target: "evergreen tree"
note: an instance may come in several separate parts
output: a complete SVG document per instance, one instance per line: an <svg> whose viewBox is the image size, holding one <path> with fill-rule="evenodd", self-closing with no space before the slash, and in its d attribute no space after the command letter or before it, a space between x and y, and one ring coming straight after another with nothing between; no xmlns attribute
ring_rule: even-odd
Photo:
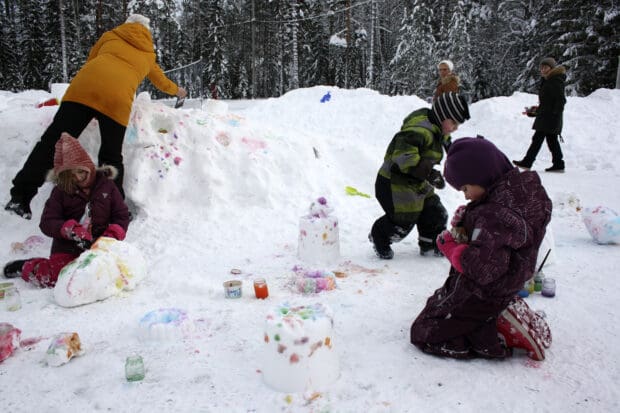
<svg viewBox="0 0 620 413"><path fill-rule="evenodd" d="M14 2L5 2L2 8L0 8L0 89L14 91L21 90L23 85L18 77L20 56L17 47L17 34L15 28L19 26L15 23L17 7Z"/></svg>
<svg viewBox="0 0 620 413"><path fill-rule="evenodd" d="M206 36L201 54L205 59L205 71L203 77L203 82L209 89L213 95L219 98L230 98L232 91L230 80L228 55L229 51L228 40L224 33L226 33L224 16L228 6L226 0L219 0L217 1L207 0L201 3L201 8L202 18L206 25Z"/></svg>
<svg viewBox="0 0 620 413"><path fill-rule="evenodd" d="M421 97L431 96L434 90L436 73L434 69L437 63L436 42L432 29L433 11L421 0L414 0L411 9L407 10L402 22L396 54L390 62L391 78L392 83L390 92L396 94L415 94Z"/></svg>

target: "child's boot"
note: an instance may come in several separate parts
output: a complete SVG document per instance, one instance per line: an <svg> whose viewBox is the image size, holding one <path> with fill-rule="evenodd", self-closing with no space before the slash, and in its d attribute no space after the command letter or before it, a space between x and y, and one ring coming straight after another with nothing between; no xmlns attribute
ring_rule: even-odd
<svg viewBox="0 0 620 413"><path fill-rule="evenodd" d="M26 260L16 260L10 262L5 265L3 272L6 278L17 278L21 277L23 265L28 261Z"/></svg>

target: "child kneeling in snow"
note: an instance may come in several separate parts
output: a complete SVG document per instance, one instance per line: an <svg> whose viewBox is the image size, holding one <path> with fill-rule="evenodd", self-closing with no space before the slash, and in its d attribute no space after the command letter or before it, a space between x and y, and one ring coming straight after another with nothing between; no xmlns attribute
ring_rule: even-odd
<svg viewBox="0 0 620 413"><path fill-rule="evenodd" d="M11 261L4 268L4 275L8 278L18 277L43 287L54 287L62 268L81 254L84 250L88 249L94 240L101 236L111 237L120 240L124 240L129 221L129 212L121 194L114 182L116 171L114 167L106 166L97 169L88 154L81 146L77 140L65 132L55 146L54 167L49 173L47 178L56 184L45 204L40 223L40 228L43 233L53 238L50 257Z"/></svg>
<svg viewBox="0 0 620 413"><path fill-rule="evenodd" d="M489 141L480 137L457 139L450 147L444 168L444 175L449 184L463 193L469 204L458 208L452 220L452 230L446 230L437 237L437 246L452 265L447 281L428 300L425 307L411 326L411 342L426 353L457 358L485 357L490 358L504 358L512 353L507 348L524 348L533 359L544 360L543 346L550 345L551 338L547 323L516 296L518 292L534 273L538 252L551 216L552 204L536 172L519 172L499 149Z"/></svg>

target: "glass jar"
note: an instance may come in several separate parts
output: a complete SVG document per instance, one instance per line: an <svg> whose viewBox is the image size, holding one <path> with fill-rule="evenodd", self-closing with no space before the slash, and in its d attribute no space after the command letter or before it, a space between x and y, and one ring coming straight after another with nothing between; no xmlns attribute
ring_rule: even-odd
<svg viewBox="0 0 620 413"><path fill-rule="evenodd" d="M254 285L255 295L257 299L264 299L268 297L269 293L268 294L268 289L266 281L264 278L257 278L259 279L255 279L253 285Z"/></svg>
<svg viewBox="0 0 620 413"><path fill-rule="evenodd" d="M127 381L139 381L145 378L145 370L143 360L140 355L133 355L127 357L126 361L125 368L126 377Z"/></svg>
<svg viewBox="0 0 620 413"><path fill-rule="evenodd" d="M546 297L554 297L555 295L556 284L554 279L552 278L546 278L543 280L541 294Z"/></svg>
<svg viewBox="0 0 620 413"><path fill-rule="evenodd" d="M21 307L21 299L19 291L16 287L8 287L4 292L4 298L6 309L9 311L18 311Z"/></svg>

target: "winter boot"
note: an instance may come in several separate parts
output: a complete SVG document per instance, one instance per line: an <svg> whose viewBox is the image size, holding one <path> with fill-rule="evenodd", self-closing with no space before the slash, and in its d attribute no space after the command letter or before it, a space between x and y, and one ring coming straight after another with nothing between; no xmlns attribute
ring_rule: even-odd
<svg viewBox="0 0 620 413"><path fill-rule="evenodd" d="M518 167L522 169L524 169L528 170L532 167L531 163L529 163L523 160L520 161L514 160L511 162Z"/></svg>
<svg viewBox="0 0 620 413"><path fill-rule="evenodd" d="M373 244L373 249L378 258L383 259L392 259L394 255L393 251L389 245L380 245L374 241L374 240L371 233L369 233L368 237L369 241Z"/></svg>
<svg viewBox="0 0 620 413"><path fill-rule="evenodd" d="M25 202L22 200L16 198L12 198L5 206L5 210L9 211L26 219L31 219L32 213L30 208L29 203Z"/></svg>
<svg viewBox="0 0 620 413"><path fill-rule="evenodd" d="M498 335L505 343L507 348L520 348L526 350L530 358L540 361L545 359L544 347L549 347L551 343L551 334L548 325L540 315L532 311L520 297L516 297L498 317L497 322Z"/></svg>
<svg viewBox="0 0 620 413"><path fill-rule="evenodd" d="M434 243L423 241L419 241L420 255L423 256L428 256L443 257L442 253L437 247Z"/></svg>
<svg viewBox="0 0 620 413"><path fill-rule="evenodd" d="M528 305L525 300L517 296L510 303L507 308L516 318L520 320L528 326L542 343L545 348L549 348L552 342L551 332L549 326L544 318L544 313L534 312Z"/></svg>
<svg viewBox="0 0 620 413"><path fill-rule="evenodd" d="M561 173L565 172L565 170L564 166L558 165L553 165L550 167L545 169L546 172L552 172Z"/></svg>
<svg viewBox="0 0 620 413"><path fill-rule="evenodd" d="M16 260L10 262L5 265L3 272L6 278L17 278L21 277L23 265L28 261L26 260Z"/></svg>

